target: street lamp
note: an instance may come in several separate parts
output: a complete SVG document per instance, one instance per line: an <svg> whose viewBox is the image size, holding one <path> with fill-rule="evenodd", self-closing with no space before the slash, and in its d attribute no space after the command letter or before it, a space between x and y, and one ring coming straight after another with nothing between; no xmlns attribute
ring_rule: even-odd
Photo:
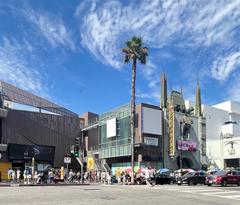
<svg viewBox="0 0 240 205"><path fill-rule="evenodd" d="M180 171L182 177L182 139L183 135L182 128L183 123L184 122L180 121L180 150L179 159Z"/></svg>

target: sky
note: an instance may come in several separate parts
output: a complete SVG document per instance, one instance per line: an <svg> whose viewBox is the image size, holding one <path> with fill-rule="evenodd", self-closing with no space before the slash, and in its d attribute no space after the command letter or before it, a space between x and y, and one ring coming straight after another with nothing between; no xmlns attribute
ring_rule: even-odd
<svg viewBox="0 0 240 205"><path fill-rule="evenodd" d="M124 64L122 49L127 41L134 35L142 38L145 46L150 50L146 65L137 64L136 97L136 103L144 102L156 105L160 105L160 74L165 73L168 79L168 89L180 91L182 87L184 99L195 100L196 81L199 80L202 94L202 102L210 105L229 100L240 101L240 0L178 0L98 0L38 0L0 1L0 79L35 94L48 99L79 114L89 111L101 114L114 108L130 102L131 88L131 64Z"/></svg>

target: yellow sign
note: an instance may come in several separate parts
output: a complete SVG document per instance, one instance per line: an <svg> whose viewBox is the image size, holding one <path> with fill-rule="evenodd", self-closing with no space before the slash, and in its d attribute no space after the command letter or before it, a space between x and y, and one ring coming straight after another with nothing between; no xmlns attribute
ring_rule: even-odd
<svg viewBox="0 0 240 205"><path fill-rule="evenodd" d="M93 170L94 168L94 162L92 157L89 157L87 161L87 169L89 170Z"/></svg>
<svg viewBox="0 0 240 205"><path fill-rule="evenodd" d="M64 167L62 165L60 175L60 179L63 180L64 178Z"/></svg>
<svg viewBox="0 0 240 205"><path fill-rule="evenodd" d="M175 151L175 144L174 129L174 109L173 107L169 109L169 155L170 157L174 157Z"/></svg>

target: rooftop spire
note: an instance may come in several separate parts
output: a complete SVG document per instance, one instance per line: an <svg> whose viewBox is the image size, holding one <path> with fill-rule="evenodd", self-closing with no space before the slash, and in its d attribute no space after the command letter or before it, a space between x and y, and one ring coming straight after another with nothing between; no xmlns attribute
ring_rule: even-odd
<svg viewBox="0 0 240 205"><path fill-rule="evenodd" d="M202 116L201 105L201 93L200 89L199 80L197 80L196 94L195 109L195 115L198 116Z"/></svg>
<svg viewBox="0 0 240 205"><path fill-rule="evenodd" d="M161 102L160 107L163 108L167 108L167 79L165 74L162 74L161 77Z"/></svg>

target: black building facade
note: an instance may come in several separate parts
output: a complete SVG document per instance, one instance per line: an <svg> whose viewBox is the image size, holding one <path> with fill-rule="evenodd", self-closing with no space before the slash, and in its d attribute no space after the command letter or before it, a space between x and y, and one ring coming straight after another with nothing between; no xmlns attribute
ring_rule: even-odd
<svg viewBox="0 0 240 205"><path fill-rule="evenodd" d="M74 145L74 139L80 135L80 121L78 115L68 110L42 98L20 89L2 81L0 81L1 98L0 119L0 171L4 171L8 167L22 167L30 163L33 157L35 158L37 164L44 166L44 164L48 164L54 167L58 167L63 166L63 159L66 153L69 153L71 145ZM6 101L12 103L17 103L37 108L36 111L19 110L6 106Z"/></svg>

